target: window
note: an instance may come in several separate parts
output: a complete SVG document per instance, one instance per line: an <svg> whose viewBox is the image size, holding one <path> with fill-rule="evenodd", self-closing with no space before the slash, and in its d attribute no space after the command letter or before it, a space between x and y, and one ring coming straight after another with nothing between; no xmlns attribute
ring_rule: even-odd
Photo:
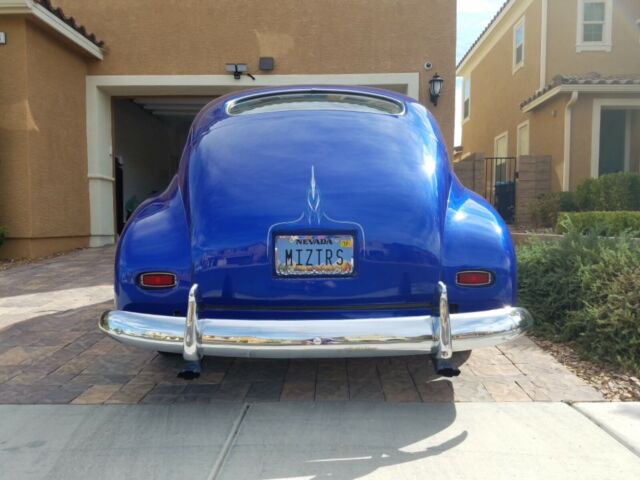
<svg viewBox="0 0 640 480"><path fill-rule="evenodd" d="M579 0L578 5L577 51L611 51L611 38L612 4L611 0Z"/></svg>
<svg viewBox="0 0 640 480"><path fill-rule="evenodd" d="M524 52L525 42L525 21L524 16L515 26L513 32L513 71L514 73L521 68L524 64L524 58L525 50Z"/></svg>
<svg viewBox="0 0 640 480"><path fill-rule="evenodd" d="M471 87L469 78L464 78L464 86L463 109L463 119L468 119L470 115L470 95Z"/></svg>
<svg viewBox="0 0 640 480"><path fill-rule="evenodd" d="M517 156L530 155L529 138L529 120L518 125L517 132Z"/></svg>
<svg viewBox="0 0 640 480"><path fill-rule="evenodd" d="M508 156L508 132L505 132L498 136L494 138L494 157L499 158L504 158Z"/></svg>
<svg viewBox="0 0 640 480"><path fill-rule="evenodd" d="M290 92L260 95L241 99L229 104L227 110L230 115L256 114L261 113L297 110L337 110L372 113L398 115L404 113L404 106L401 102L388 98L371 94L361 94L349 92L333 91L297 91Z"/></svg>

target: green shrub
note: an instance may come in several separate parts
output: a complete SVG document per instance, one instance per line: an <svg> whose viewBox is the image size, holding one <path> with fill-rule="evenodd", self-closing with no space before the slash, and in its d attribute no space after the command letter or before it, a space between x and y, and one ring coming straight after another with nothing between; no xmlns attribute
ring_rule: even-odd
<svg viewBox="0 0 640 480"><path fill-rule="evenodd" d="M596 211L589 211L587 212L563 212L559 214L556 229L557 233L565 233L570 225L582 233L594 232L599 235L610 236L616 236L626 232L631 236L640 237L640 211L608 211L604 212Z"/></svg>
<svg viewBox="0 0 640 480"><path fill-rule="evenodd" d="M555 193L549 193L540 195L529 207L529 211L532 221L535 226L551 228L556 227L559 212L572 211L578 210L573 192L557 192Z"/></svg>
<svg viewBox="0 0 640 480"><path fill-rule="evenodd" d="M596 179L589 179L581 183L576 189L575 198L577 205L579 211L627 211L640 210L640 174L634 173L617 173L602 176Z"/></svg>
<svg viewBox="0 0 640 480"><path fill-rule="evenodd" d="M625 235L613 239L598 236L593 233L584 235L568 223L564 238L553 242L534 241L518 247L520 304L530 310L534 317L536 332L541 335L573 343L579 352L588 358L611 363L640 373L640 242Z"/></svg>
<svg viewBox="0 0 640 480"><path fill-rule="evenodd" d="M7 232L6 228L2 227L0 227L0 245L1 247L4 242L4 240L6 236Z"/></svg>

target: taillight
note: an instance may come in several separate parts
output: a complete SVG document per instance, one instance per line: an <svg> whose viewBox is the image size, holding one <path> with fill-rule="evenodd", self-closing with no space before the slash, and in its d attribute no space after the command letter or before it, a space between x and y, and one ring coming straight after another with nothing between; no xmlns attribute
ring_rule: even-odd
<svg viewBox="0 0 640 480"><path fill-rule="evenodd" d="M493 282L493 276L491 272L485 271L462 271L457 273L456 282L458 285L475 287L491 285Z"/></svg>
<svg viewBox="0 0 640 480"><path fill-rule="evenodd" d="M165 288L174 287L177 283L176 275L171 273L157 272L152 272L148 273L144 273L140 275L139 280L140 285L147 288Z"/></svg>

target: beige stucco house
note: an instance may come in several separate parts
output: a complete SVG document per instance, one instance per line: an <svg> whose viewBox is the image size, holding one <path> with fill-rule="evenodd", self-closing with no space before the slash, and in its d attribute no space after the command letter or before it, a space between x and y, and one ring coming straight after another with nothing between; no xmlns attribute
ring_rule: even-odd
<svg viewBox="0 0 640 480"><path fill-rule="evenodd" d="M165 187L174 173L191 120L202 106L220 94L251 87L296 84L346 84L375 86L403 92L429 106L437 118L449 145L453 144L456 0L186 0L159 2L155 0L54 0L0 0L0 183L0 225L8 228L8 239L0 250L0 257L35 257L74 248L114 243L125 219L140 201ZM429 102L429 81L437 71L446 81L436 108ZM225 69L228 64L245 64L256 80L244 74L237 79Z"/></svg>
<svg viewBox="0 0 640 480"><path fill-rule="evenodd" d="M618 171L640 171L640 0L508 0L458 65L456 74L464 79L462 143L461 160L478 152L488 157L551 156L551 191L572 190L584 179Z"/></svg>

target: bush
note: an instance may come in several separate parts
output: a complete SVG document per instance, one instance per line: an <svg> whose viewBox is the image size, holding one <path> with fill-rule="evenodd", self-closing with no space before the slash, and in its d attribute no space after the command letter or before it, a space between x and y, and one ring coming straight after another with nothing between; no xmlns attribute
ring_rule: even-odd
<svg viewBox="0 0 640 480"><path fill-rule="evenodd" d="M596 179L590 179L583 182L576 189L575 198L577 205L579 211L629 211L640 210L640 174L634 173L617 173L602 176Z"/></svg>
<svg viewBox="0 0 640 480"><path fill-rule="evenodd" d="M7 231L4 227L0 227L0 245L1 247L3 243L7 233Z"/></svg>
<svg viewBox="0 0 640 480"><path fill-rule="evenodd" d="M571 212L559 214L556 229L557 233L565 233L567 229L573 227L581 233L586 233L593 232L599 235L610 236L616 236L626 232L631 236L640 237L640 211L610 211L604 212L590 211L588 212Z"/></svg>
<svg viewBox="0 0 640 480"><path fill-rule="evenodd" d="M602 176L597 179L588 179L581 183L577 188L575 193L569 192L548 193L540 196L529 206L529 212L534 226L552 228L558 226L558 217L560 212L588 211L640 211L640 174L632 173L617 173ZM603 217L603 221L609 219Z"/></svg>
<svg viewBox="0 0 640 480"><path fill-rule="evenodd" d="M572 192L558 192L556 193L549 193L541 195L529 206L529 211L533 223L537 226L551 228L556 227L559 212L574 211L578 209Z"/></svg>
<svg viewBox="0 0 640 480"><path fill-rule="evenodd" d="M607 362L640 373L640 242L623 235L614 239L601 237L594 234L584 235L568 223L565 236L560 240L553 242L534 241L518 248L520 292L520 304L530 310L535 319L535 331L540 335L571 342L583 356L599 361Z"/></svg>

